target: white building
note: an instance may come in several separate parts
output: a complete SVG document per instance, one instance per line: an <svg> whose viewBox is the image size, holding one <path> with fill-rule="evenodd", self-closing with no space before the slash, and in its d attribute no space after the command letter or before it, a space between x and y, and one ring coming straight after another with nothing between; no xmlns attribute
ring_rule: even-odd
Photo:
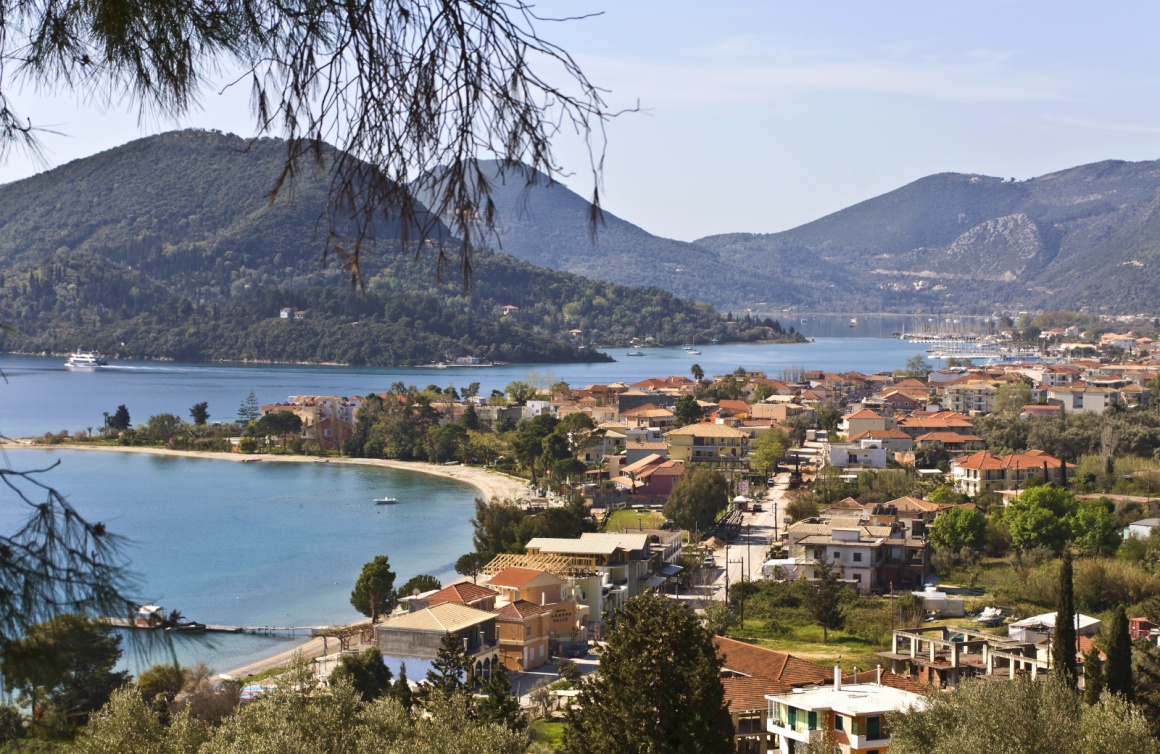
<svg viewBox="0 0 1160 754"><path fill-rule="evenodd" d="M841 754L868 754L887 751L890 745L889 731L884 722L887 714L925 706L926 698L919 694L875 683L842 684L836 666L834 684L816 688L794 689L792 693L765 695L768 702L768 731L778 736L781 754L791 754L802 751L812 741L829 735Z"/></svg>

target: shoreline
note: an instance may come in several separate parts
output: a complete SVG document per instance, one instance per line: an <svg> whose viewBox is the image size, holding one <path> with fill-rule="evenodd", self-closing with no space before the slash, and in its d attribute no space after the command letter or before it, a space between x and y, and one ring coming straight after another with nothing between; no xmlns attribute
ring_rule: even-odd
<svg viewBox="0 0 1160 754"><path fill-rule="evenodd" d="M10 440L0 441L0 448L7 450L74 450L131 453L176 457L196 458L237 462L304 463L327 463L370 466L422 473L455 480L474 486L489 501L497 497L503 500L515 500L527 495L527 481L478 467L458 465L446 466L417 461L410 462L388 459L335 457L323 458L317 457L258 453L244 454L210 451L176 450L148 447L92 445L65 443L54 445L35 444L30 439Z"/></svg>
<svg viewBox="0 0 1160 754"><path fill-rule="evenodd" d="M243 454L221 452L178 450L147 447L86 445L67 443L56 445L35 444L29 439L7 439L0 442L0 450L75 450L116 452L240 462L334 463L338 464L373 466L421 473L455 480L474 486L488 502L497 497L504 500L516 500L527 494L527 481L477 467L457 465L453 466L434 465L423 462L408 462L384 459L340 458L323 458L266 454ZM338 645L338 639L325 640L321 637L312 637L303 640L292 647L265 658L219 672L241 680L290 663L299 654L310 660L324 656L324 646L332 655ZM348 625L368 623L366 618L353 621Z"/></svg>

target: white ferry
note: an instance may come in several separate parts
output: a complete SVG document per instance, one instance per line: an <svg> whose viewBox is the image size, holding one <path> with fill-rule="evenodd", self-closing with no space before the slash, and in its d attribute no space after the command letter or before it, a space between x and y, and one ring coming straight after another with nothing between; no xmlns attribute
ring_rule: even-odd
<svg viewBox="0 0 1160 754"><path fill-rule="evenodd" d="M65 364L68 369L94 369L108 366L108 363L104 356L96 352L84 351L79 350L69 356Z"/></svg>

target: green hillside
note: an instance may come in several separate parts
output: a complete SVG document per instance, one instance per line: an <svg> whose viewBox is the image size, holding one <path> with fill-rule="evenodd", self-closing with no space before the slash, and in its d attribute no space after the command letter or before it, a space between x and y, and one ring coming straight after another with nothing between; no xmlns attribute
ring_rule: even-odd
<svg viewBox="0 0 1160 754"><path fill-rule="evenodd" d="M418 256L398 243L398 227L378 226L378 239L362 253L366 290L352 290L348 275L332 261L323 264L320 228L327 187L325 176L304 167L294 192L269 205L266 197L282 164L284 143L271 139L252 142L214 132L184 131L144 139L0 188L0 319L14 328L1 345L10 351L63 353L84 346L125 358L303 361L406 366L469 355L509 362L605 360L591 345L623 344L633 337L652 336L664 342L753 339L770 334L764 328L729 329L713 309L656 289L628 288L543 269L501 254L480 253L469 293L455 275L439 279L430 249ZM305 313L301 320L279 318L285 306ZM519 307L505 315L504 305Z"/></svg>
<svg viewBox="0 0 1160 754"><path fill-rule="evenodd" d="M806 301L803 289L773 270L757 271L746 265L724 261L717 252L695 244L657 237L606 210L593 238L589 221L591 202L539 173L517 168L500 179L496 162L481 161L481 172L489 178L496 209L496 249L539 266L577 273L591 278L635 286L655 286L688 298L707 302L723 309L740 309L771 300L800 304ZM419 197L427 202L431 196L416 188Z"/></svg>

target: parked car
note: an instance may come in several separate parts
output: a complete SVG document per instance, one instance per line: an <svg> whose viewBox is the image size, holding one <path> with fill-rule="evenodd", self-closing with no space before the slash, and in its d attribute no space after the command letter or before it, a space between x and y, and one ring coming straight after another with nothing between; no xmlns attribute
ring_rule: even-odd
<svg viewBox="0 0 1160 754"><path fill-rule="evenodd" d="M763 509L761 503L753 503L750 507L751 512L758 513L763 512Z"/></svg>
<svg viewBox="0 0 1160 754"><path fill-rule="evenodd" d="M711 555L705 557L703 561L703 567L715 567L715 558Z"/></svg>

